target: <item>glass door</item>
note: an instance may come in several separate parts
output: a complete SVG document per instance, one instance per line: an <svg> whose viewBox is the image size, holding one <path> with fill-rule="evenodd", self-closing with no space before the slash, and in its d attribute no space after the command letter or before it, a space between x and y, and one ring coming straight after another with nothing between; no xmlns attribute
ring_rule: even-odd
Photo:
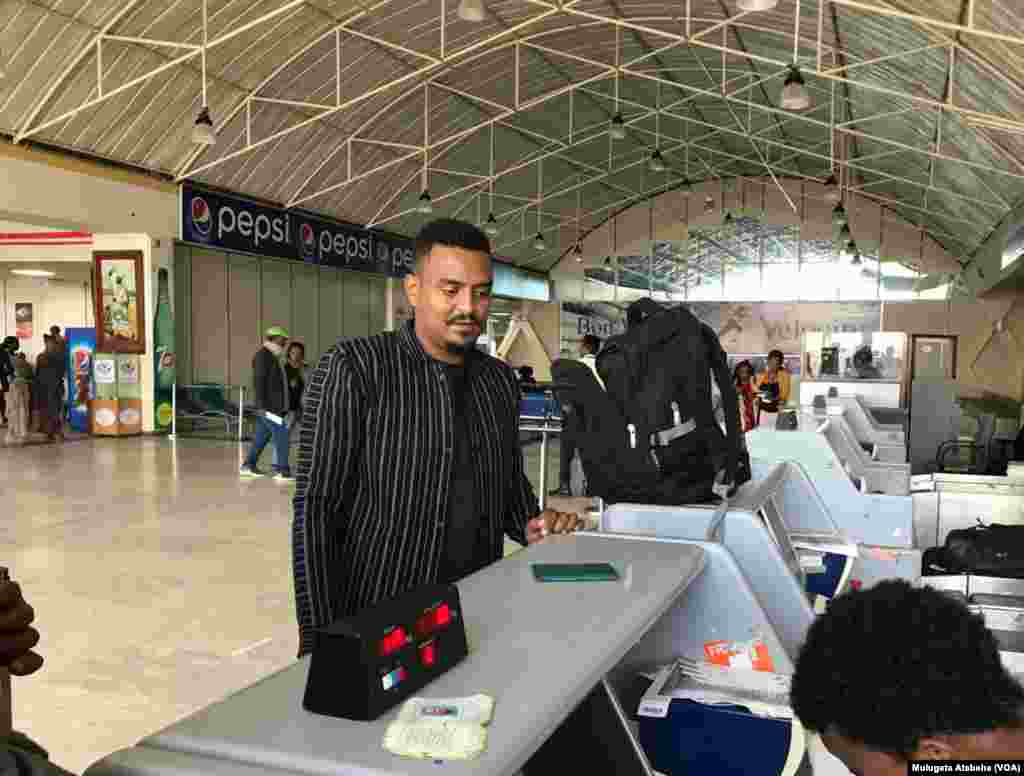
<svg viewBox="0 0 1024 776"><path fill-rule="evenodd" d="M915 335L913 339L912 362L912 379L955 379L956 373L956 337L927 336Z"/></svg>

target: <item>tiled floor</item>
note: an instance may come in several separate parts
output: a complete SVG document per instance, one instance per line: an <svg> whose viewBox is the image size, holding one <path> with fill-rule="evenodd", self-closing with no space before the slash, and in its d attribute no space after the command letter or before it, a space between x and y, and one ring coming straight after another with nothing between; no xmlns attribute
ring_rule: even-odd
<svg viewBox="0 0 1024 776"><path fill-rule="evenodd" d="M0 565L8 565L36 611L46 665L36 675L13 682L15 725L50 750L53 760L78 774L96 760L292 662L297 648L291 569L290 488L271 481L239 481L237 445L213 441L138 439L84 440L63 445L0 450L0 477L3 508L0 524ZM540 452L536 444L526 449L527 470L537 487ZM547 487L557 480L557 440L549 450Z"/></svg>

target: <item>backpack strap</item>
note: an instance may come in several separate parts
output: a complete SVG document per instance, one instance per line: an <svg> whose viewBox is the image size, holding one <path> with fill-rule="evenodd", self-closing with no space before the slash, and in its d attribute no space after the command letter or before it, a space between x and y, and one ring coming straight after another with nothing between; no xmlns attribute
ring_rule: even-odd
<svg viewBox="0 0 1024 776"><path fill-rule="evenodd" d="M727 458L724 483L735 483L742 443L742 425L740 420L739 405L733 381L724 352L714 331L707 324L702 324L701 329L708 351L710 364L720 391L722 404L726 422L727 450Z"/></svg>
<svg viewBox="0 0 1024 776"><path fill-rule="evenodd" d="M724 540L724 536L718 536L720 527L722 527L729 508L729 501L727 497L722 497L721 502L716 509L711 519L706 533L705 540L709 542Z"/></svg>

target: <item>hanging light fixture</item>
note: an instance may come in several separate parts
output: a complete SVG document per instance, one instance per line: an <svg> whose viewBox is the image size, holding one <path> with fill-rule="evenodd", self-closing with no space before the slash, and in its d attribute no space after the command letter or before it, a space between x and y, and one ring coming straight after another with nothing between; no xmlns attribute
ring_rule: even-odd
<svg viewBox="0 0 1024 776"><path fill-rule="evenodd" d="M533 243L533 247L538 251L544 251L547 246L542 231L541 211L543 206L543 159L538 161L538 184L537 207L537 225L538 231Z"/></svg>
<svg viewBox="0 0 1024 776"><path fill-rule="evenodd" d="M498 236L500 229L498 223L493 212L491 212L488 217L484 227L484 231L488 236L493 237Z"/></svg>
<svg viewBox="0 0 1024 776"><path fill-rule="evenodd" d="M485 10L482 0L461 0L457 10L458 17L464 21L475 23L483 22L485 18Z"/></svg>
<svg viewBox="0 0 1024 776"><path fill-rule="evenodd" d="M723 220L723 225L728 227L733 225L734 219L731 213L727 211Z"/></svg>
<svg viewBox="0 0 1024 776"><path fill-rule="evenodd" d="M607 268L611 268L612 262L611 256L607 256L604 261L604 266Z"/></svg>
<svg viewBox="0 0 1024 776"><path fill-rule="evenodd" d="M649 168L652 172L661 173L666 170L666 164L664 159L660 150L660 122L661 114L660 110L661 90L660 81L657 85L656 118L656 124L655 131L656 139L655 148L649 160Z"/></svg>
<svg viewBox="0 0 1024 776"><path fill-rule="evenodd" d="M855 250L852 257L851 262L851 266L861 266L862 262L861 256L859 252ZM852 242L851 245L855 245Z"/></svg>
<svg viewBox="0 0 1024 776"><path fill-rule="evenodd" d="M790 71L785 81L780 100L780 107L786 110L795 111L804 111L811 107L812 101L799 68L796 64L791 66Z"/></svg>
<svg viewBox="0 0 1024 776"><path fill-rule="evenodd" d="M832 223L836 226L844 226L848 224L848 216L841 200L835 207L832 212Z"/></svg>
<svg viewBox="0 0 1024 776"><path fill-rule="evenodd" d="M660 150L655 149L652 154L649 161L649 167L652 172L660 173L665 171L666 165Z"/></svg>
<svg viewBox="0 0 1024 776"><path fill-rule="evenodd" d="M848 223L844 223L841 228L839 234L839 238L840 242L845 242L852 239L852 234Z"/></svg>
<svg viewBox="0 0 1024 776"><path fill-rule="evenodd" d="M208 107L203 106L196 119L192 132L192 142L199 145L210 146L216 144L216 136L214 130L213 124Z"/></svg>
<svg viewBox="0 0 1024 776"><path fill-rule="evenodd" d="M708 214L712 213L715 207L715 202L713 198L709 195L705 197L704 206L704 211Z"/></svg>
<svg viewBox="0 0 1024 776"><path fill-rule="evenodd" d="M573 255L577 263L582 263L584 259L583 251L581 244L577 241L574 246L573 251Z"/></svg>
<svg viewBox="0 0 1024 776"><path fill-rule="evenodd" d="M429 215L433 213L432 199L428 190L424 189L419 198L417 208L418 213L425 215Z"/></svg>
<svg viewBox="0 0 1024 776"><path fill-rule="evenodd" d="M761 12L771 10L777 7L778 0L737 0L737 10L745 12Z"/></svg>
<svg viewBox="0 0 1024 776"><path fill-rule="evenodd" d="M499 234L500 228L494 213L494 159L494 123L492 122L490 126L491 131L490 136L490 168L489 189L489 199L490 211L486 222L484 228L485 233L491 237L495 237Z"/></svg>
<svg viewBox="0 0 1024 776"><path fill-rule="evenodd" d="M614 117L611 120L611 125L609 131L611 137L616 140L623 140L626 136L626 127L621 113L616 113Z"/></svg>
<svg viewBox="0 0 1024 776"><path fill-rule="evenodd" d="M832 203L841 203L842 196L840 187L835 175L832 173L825 183L825 201Z"/></svg>
<svg viewBox="0 0 1024 776"><path fill-rule="evenodd" d="M195 121L192 132L192 143L209 147L214 145L216 141L213 125L208 106L206 69L207 61L206 57L208 40L208 14L207 1L203 0L202 7L202 34L201 61L202 107Z"/></svg>

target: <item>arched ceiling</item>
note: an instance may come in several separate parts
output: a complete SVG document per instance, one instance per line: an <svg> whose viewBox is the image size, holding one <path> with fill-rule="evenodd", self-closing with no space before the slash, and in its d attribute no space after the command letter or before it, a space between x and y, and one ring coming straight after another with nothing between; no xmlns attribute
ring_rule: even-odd
<svg viewBox="0 0 1024 776"><path fill-rule="evenodd" d="M927 231L950 255L967 259L1024 193L1024 11L1014 0L782 0L771 12L738 13L734 0L489 0L482 24L460 20L456 0L389 0L360 4L320 0L8 0L0 5L0 128L18 142L33 139L348 220L412 235L424 219L416 210L425 170L436 213L484 219L492 207L502 224L496 252L535 269L552 268L576 239L632 203L690 180L768 176L785 196L782 180L824 181L834 164L848 189ZM776 107L788 66L797 58L814 101L812 109L795 114ZM191 143L192 124L203 102L204 72L207 97L219 141L211 148ZM618 109L628 125L625 140L610 140L607 127ZM665 173L650 172L647 158L659 146L669 166ZM547 248L533 248L539 220Z"/></svg>

